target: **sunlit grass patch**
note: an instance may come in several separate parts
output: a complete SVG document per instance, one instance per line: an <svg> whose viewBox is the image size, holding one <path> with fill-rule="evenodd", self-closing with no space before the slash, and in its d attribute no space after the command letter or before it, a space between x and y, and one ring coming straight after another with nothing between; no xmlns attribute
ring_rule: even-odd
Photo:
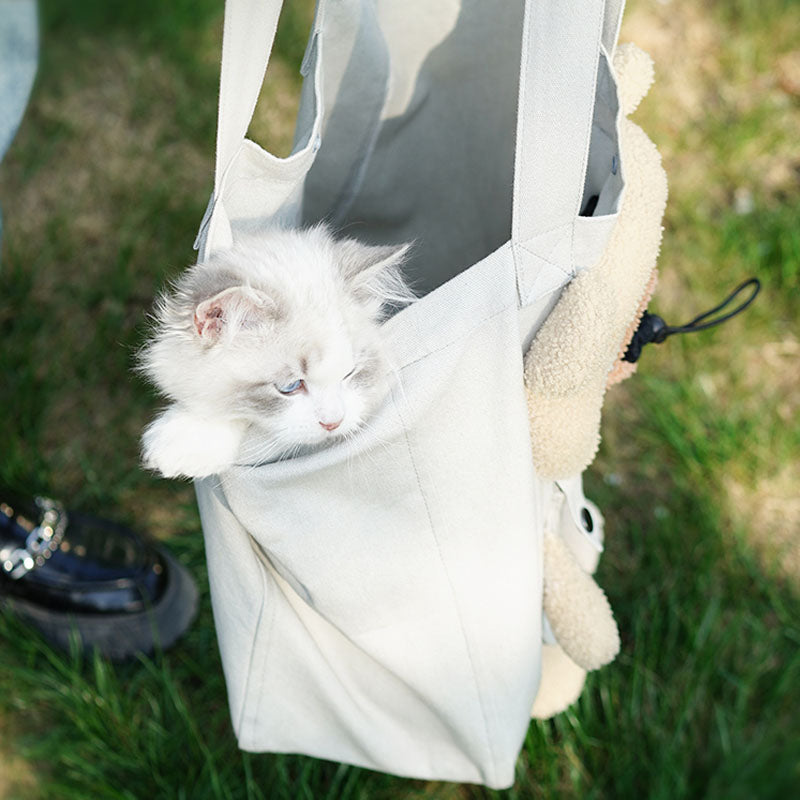
<svg viewBox="0 0 800 800"><path fill-rule="evenodd" d="M721 254L744 268L749 267L759 274L774 297L781 304L784 318L796 313L800 292L800 166L799 159L797 176L798 186L794 195L773 200L769 206L755 208L747 213L725 215L720 228Z"/></svg>

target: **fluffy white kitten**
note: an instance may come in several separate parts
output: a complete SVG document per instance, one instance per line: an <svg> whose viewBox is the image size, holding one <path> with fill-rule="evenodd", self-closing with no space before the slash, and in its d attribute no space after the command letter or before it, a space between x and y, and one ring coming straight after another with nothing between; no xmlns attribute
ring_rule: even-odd
<svg viewBox="0 0 800 800"><path fill-rule="evenodd" d="M166 477L201 477L219 473L238 462L252 464L280 459L350 434L363 424L389 391L389 370L379 325L388 304L404 304L413 299L399 269L409 246L371 247L350 239L337 240L323 224L304 230L271 229L238 242L234 247L190 268L157 303L155 335L141 353L141 368L172 403L143 431L143 463Z"/></svg>

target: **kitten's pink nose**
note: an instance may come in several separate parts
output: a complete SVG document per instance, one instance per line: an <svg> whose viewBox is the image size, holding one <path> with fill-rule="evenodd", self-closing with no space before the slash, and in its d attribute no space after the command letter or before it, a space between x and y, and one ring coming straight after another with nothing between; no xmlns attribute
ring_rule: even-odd
<svg viewBox="0 0 800 800"><path fill-rule="evenodd" d="M328 422L319 421L319 423L324 429L328 431L332 431L339 427L342 421L342 417L337 421L328 423Z"/></svg>

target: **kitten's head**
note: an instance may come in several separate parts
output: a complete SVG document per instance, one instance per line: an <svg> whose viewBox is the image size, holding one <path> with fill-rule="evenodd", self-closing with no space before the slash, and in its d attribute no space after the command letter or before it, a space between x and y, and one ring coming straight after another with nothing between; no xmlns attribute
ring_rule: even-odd
<svg viewBox="0 0 800 800"><path fill-rule="evenodd" d="M400 266L408 247L373 247L351 240L335 240L326 228L319 226L303 231L273 231L248 239L186 272L173 291L160 299L156 337L143 351L143 369L167 396L202 416L245 420L258 427L274 452L261 454L267 458L354 432L376 408L388 390L388 368L379 325L387 303L405 303L413 298L403 281Z"/></svg>

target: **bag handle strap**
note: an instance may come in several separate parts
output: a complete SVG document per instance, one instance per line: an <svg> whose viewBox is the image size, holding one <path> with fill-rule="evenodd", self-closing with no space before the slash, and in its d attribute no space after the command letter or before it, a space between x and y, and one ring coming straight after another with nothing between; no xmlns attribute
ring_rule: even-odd
<svg viewBox="0 0 800 800"><path fill-rule="evenodd" d="M516 145L512 238L517 243L529 243L537 237L573 223L579 211L591 132L596 80L601 43L610 52L616 39L624 0L527 0L524 19ZM226 0L224 22L217 134L214 192L204 223L208 220L227 168L241 146L254 112L275 38L282 0ZM551 252L561 270L570 271L571 252L565 257Z"/></svg>
<svg viewBox="0 0 800 800"><path fill-rule="evenodd" d="M225 6L216 149L214 193L217 197L225 171L240 147L252 119L270 57L283 0L226 0Z"/></svg>
<svg viewBox="0 0 800 800"><path fill-rule="evenodd" d="M537 198L555 199L552 193L557 184L563 186L561 197L581 197L572 187L583 180L584 160L577 146L565 146L574 136L574 121L590 130L599 38L608 52L613 51L625 0L526 0L520 91L520 110L532 110L530 114L520 114L518 125L528 116L533 122L518 130L517 147L517 190L523 202L515 202L515 209L540 207ZM275 38L282 0L225 0L215 174L215 190L219 188L222 176L245 136L254 112ZM525 240L529 226L515 217L516 240ZM524 197L530 194L537 206L524 203ZM556 48L554 43L568 41L569 47ZM563 106L573 106L574 110L565 116ZM565 29L570 33L562 39Z"/></svg>
<svg viewBox="0 0 800 800"><path fill-rule="evenodd" d="M606 0L606 5L603 25L602 40L602 44L610 58L613 54L613 52L616 46L620 30L622 18L625 6L625 0Z"/></svg>
<svg viewBox="0 0 800 800"><path fill-rule="evenodd" d="M512 234L513 242L546 255L543 259L563 272L572 272L571 230L579 213L588 156L595 100L595 92L601 46L610 51L615 44L623 2L617 0L527 0L524 19L517 129Z"/></svg>

